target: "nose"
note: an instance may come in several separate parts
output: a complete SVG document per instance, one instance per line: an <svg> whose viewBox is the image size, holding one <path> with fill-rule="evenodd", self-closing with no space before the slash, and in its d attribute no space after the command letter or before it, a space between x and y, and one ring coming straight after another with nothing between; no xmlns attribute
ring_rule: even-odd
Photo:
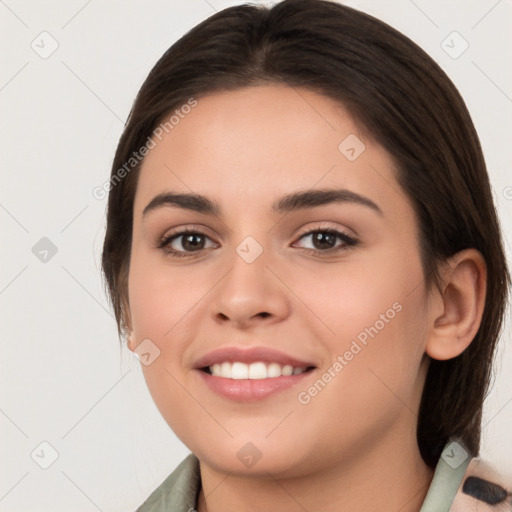
<svg viewBox="0 0 512 512"><path fill-rule="evenodd" d="M211 315L217 323L230 323L238 329L245 329L265 323L270 324L282 321L289 314L290 304L286 286L279 277L279 269L271 262L265 249L254 261L250 262L234 250L228 263L229 269L214 288L210 306Z"/></svg>

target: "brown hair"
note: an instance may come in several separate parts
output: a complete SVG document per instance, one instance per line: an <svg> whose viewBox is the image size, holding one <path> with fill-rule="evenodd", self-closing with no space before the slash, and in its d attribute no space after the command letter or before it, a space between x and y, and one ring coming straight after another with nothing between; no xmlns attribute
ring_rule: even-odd
<svg viewBox="0 0 512 512"><path fill-rule="evenodd" d="M477 248L485 258L488 274L486 305L480 327L470 346L456 358L444 361L431 359L420 406L417 431L418 444L424 461L433 469L449 437L458 437L475 457L479 453L483 401L490 382L492 363L504 316L510 279L503 250L499 226L480 143L464 101L446 74L421 48L395 29L365 13L327 0L284 0L270 8L247 4L226 8L197 25L168 49L153 68L139 91L117 148L112 168L102 265L120 336L126 335L128 303L127 282L130 258L134 201L140 162L119 181L119 169L142 147L165 116L188 101L206 94L268 83L280 83L309 89L343 104L362 128L391 154L397 165L397 179L414 206L421 236L420 248L427 289L439 283L439 267L445 259L466 248Z"/></svg>

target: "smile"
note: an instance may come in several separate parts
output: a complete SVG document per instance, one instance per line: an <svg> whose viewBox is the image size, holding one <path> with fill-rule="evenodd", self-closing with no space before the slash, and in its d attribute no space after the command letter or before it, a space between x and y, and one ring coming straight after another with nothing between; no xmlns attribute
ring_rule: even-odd
<svg viewBox="0 0 512 512"><path fill-rule="evenodd" d="M291 365L281 365L277 363L272 363L268 364L261 361L248 364L241 362L232 362L226 361L221 363L217 363L203 369L212 376L238 380L247 379L257 380L302 374L307 371L309 367L294 367Z"/></svg>

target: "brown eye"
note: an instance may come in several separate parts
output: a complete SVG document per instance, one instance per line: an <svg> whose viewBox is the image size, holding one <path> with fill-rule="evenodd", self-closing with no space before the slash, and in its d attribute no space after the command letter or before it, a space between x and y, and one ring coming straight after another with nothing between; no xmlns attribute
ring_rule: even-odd
<svg viewBox="0 0 512 512"><path fill-rule="evenodd" d="M196 233L190 233L185 235L181 235L174 238L182 238L181 245L186 251L193 251L203 249L205 244L204 235Z"/></svg>
<svg viewBox="0 0 512 512"><path fill-rule="evenodd" d="M337 235L327 232L323 232L317 231L311 235L313 244L315 247L315 249L321 249L319 250L335 248L336 243L337 239Z"/></svg>
<svg viewBox="0 0 512 512"><path fill-rule="evenodd" d="M319 229L308 232L301 236L300 240L311 237L313 248L305 248L306 250L321 253L328 253L346 249L357 245L358 241L344 233L332 228L319 228ZM336 246L337 239L341 240L341 244Z"/></svg>
<svg viewBox="0 0 512 512"><path fill-rule="evenodd" d="M198 253L205 249L205 244L207 239L209 240L208 236L200 231L194 230L187 230L175 233L165 237L158 243L158 247L166 252L178 257L186 257L191 255L191 253Z"/></svg>

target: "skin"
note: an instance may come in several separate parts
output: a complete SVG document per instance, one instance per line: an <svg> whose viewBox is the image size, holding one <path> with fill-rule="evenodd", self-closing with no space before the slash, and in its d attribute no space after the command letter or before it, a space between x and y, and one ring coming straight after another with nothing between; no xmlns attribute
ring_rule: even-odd
<svg viewBox="0 0 512 512"><path fill-rule="evenodd" d="M416 438L417 413L430 356L443 360L457 356L471 343L480 323L485 295L485 264L479 252L468 248L451 259L443 273L443 289L427 292L420 260L417 223L411 202L396 181L394 163L386 151L364 134L342 106L316 93L283 85L266 85L208 95L149 152L142 166L134 206L133 236L129 277L128 346L132 350L147 337L160 349L160 356L142 370L154 401L172 430L200 460L202 487L197 507L199 512L228 510L255 511L270 507L285 512L308 510L394 511L419 511L434 474L421 459ZM206 387L193 368L194 360L218 347L270 345L298 358L313 361L318 368L299 385L254 403L240 404L221 397ZM345 188L369 198L379 206L383 215L357 203L334 203L281 215L272 214L271 204L285 193L320 188ZM398 301L402 308L307 405L299 403L297 395L309 387L350 348L352 341ZM167 206L142 215L143 208L159 193L169 191L204 194L219 204L222 215L212 216ZM207 234L200 252L183 245L184 238L173 239L172 248L191 254L190 258L174 257L155 246L159 239L188 226L202 228ZM360 244L327 256L307 231L330 227L356 238ZM351 133L365 143L365 151L354 161L349 161L337 146ZM253 237L264 251L249 265L235 250L248 235ZM252 468L242 464L236 453L250 441L262 455Z"/></svg>

